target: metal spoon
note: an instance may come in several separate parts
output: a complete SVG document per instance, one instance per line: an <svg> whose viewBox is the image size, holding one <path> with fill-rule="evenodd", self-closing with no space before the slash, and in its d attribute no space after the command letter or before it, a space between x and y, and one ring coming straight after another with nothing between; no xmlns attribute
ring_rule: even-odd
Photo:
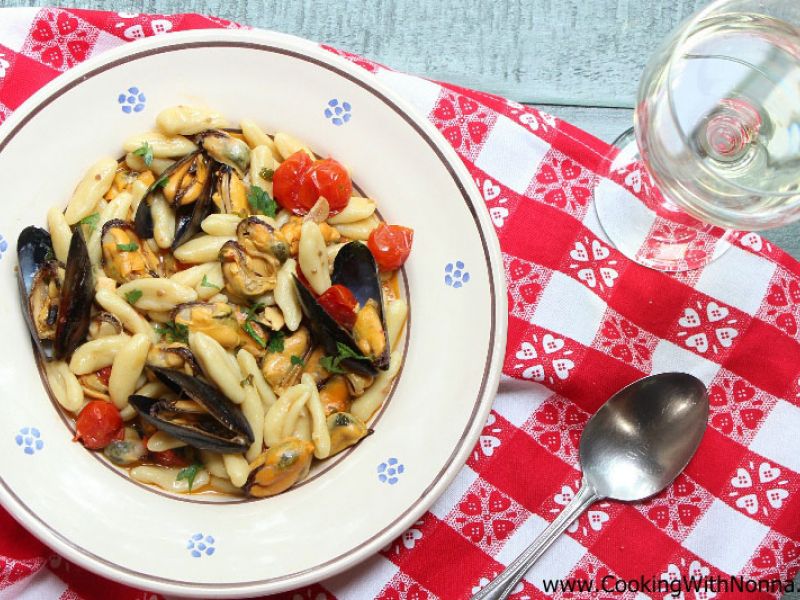
<svg viewBox="0 0 800 600"><path fill-rule="evenodd" d="M706 427L709 410L707 389L699 379L685 373L664 373L643 378L618 391L587 422L580 441L579 456L584 475L581 488L560 514L525 551L489 584L474 596L471 600L501 600L507 597L534 563L550 546L590 505L599 500L639 501L656 494L669 485L686 466L698 447Z"/></svg>

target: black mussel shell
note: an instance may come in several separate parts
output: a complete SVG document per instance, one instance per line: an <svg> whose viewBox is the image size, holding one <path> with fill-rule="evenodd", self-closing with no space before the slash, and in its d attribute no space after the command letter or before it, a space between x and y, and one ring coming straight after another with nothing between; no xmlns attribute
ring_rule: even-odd
<svg viewBox="0 0 800 600"><path fill-rule="evenodd" d="M390 348L387 329L384 314L384 305L380 277L377 265L371 252L365 244L357 241L346 243L339 251L334 262L331 278L332 284L342 285L349 289L353 294L360 306L366 305L368 301L372 300L376 303L385 338L384 352L374 360L375 367L385 370L389 368Z"/></svg>
<svg viewBox="0 0 800 600"><path fill-rule="evenodd" d="M223 426L210 415L202 415L194 419L189 423L181 424L170 421L169 417L175 418L181 415L172 402L139 395L131 395L128 401L146 422L195 448L220 453L238 453L246 451L250 444L245 437Z"/></svg>
<svg viewBox="0 0 800 600"><path fill-rule="evenodd" d="M196 377L177 370L151 366L150 369L161 381L175 392L184 394L208 411L208 418L200 421L203 425L202 430L171 423L158 416L159 412L166 412L168 403L159 404L148 398L149 403L137 396L130 396L129 401L140 414L158 428L163 430L195 447L220 452L238 452L247 449L254 439L252 429L240 409L215 388Z"/></svg>
<svg viewBox="0 0 800 600"><path fill-rule="evenodd" d="M20 233L17 243L18 266L17 273L18 284L22 311L32 337L40 353L47 359L51 359L53 355L53 344L48 340L40 340L30 309L30 297L37 274L44 268L57 268L50 234L43 229L33 226L28 226Z"/></svg>
<svg viewBox="0 0 800 600"><path fill-rule="evenodd" d="M212 193L211 181L213 177L209 176L209 181L206 188L203 192L198 200L191 204L179 207L176 211L176 220L174 238L172 245L172 250L174 250L185 242L190 240L194 235L200 231L201 222L212 212L213 204L211 200L211 191Z"/></svg>
<svg viewBox="0 0 800 600"><path fill-rule="evenodd" d="M294 280L301 306L304 313L308 318L310 327L315 340L322 344L326 353L331 356L338 356L337 344L341 343L357 353L361 353L351 335L323 309L309 289L295 276ZM341 364L353 372L368 376L375 376L378 372L371 362L353 359L344 359Z"/></svg>
<svg viewBox="0 0 800 600"><path fill-rule="evenodd" d="M135 230L141 239L148 239L153 238L154 232L154 224L148 198L154 188L155 182L148 190L140 202L134 217L134 224Z"/></svg>
<svg viewBox="0 0 800 600"><path fill-rule="evenodd" d="M62 287L54 345L54 358L59 359L68 358L77 347L86 339L90 323L91 311L94 294L94 285L92 268L86 244L80 227L75 227L73 232L67 258L64 282Z"/></svg>

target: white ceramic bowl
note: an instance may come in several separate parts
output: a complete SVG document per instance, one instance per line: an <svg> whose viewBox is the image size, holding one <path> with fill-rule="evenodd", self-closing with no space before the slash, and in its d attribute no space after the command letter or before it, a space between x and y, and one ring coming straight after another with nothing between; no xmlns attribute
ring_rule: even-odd
<svg viewBox="0 0 800 600"><path fill-rule="evenodd" d="M0 222L0 294L3 315L0 360L0 503L51 548L92 571L134 586L177 595L229 597L281 591L320 580L347 569L380 549L412 524L447 486L474 446L495 394L505 346L506 303L501 256L485 207L465 167L437 131L369 73L305 40L261 31L192 31L139 41L108 52L73 69L42 89L10 117L0 130L0 196L4 206ZM124 137L153 127L155 115L165 106L195 102L211 105L235 121L249 116L269 131L289 131L321 155L331 155L351 167L356 184L377 201L384 219L414 228L414 249L405 271L411 308L406 361L391 399L370 436L332 468L310 482L278 497L257 501L214 504L178 500L132 483L73 441L64 421L43 389L18 303L14 274L16 237L27 224L45 225L45 211L53 204L64 205L81 174L99 155L119 155ZM325 110L334 99L349 118L335 122Z"/></svg>

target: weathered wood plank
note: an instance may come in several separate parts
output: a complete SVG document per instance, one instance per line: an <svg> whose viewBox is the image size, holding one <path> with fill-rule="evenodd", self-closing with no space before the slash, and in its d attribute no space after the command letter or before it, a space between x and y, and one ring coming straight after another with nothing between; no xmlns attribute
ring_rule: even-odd
<svg viewBox="0 0 800 600"><path fill-rule="evenodd" d="M256 26L292 33L357 52L398 69L493 92L524 102L592 106L632 106L638 78L645 61L656 44L682 19L709 0L487 0L275 0L269 2L238 0L140 0L0 0L3 6L56 5L150 12L192 11L212 14Z"/></svg>

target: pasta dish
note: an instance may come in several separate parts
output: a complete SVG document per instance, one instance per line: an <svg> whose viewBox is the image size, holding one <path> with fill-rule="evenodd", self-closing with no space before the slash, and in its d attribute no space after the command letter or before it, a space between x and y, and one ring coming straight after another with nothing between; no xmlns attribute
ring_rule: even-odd
<svg viewBox="0 0 800 600"><path fill-rule="evenodd" d="M319 158L304 144L286 133L266 134L255 122L244 120L233 130L222 114L203 107L181 105L165 109L156 118L157 129L127 138L122 159L101 158L83 175L66 206L49 209L46 229L29 226L18 236L18 273L23 312L44 368L51 394L74 422L75 440L128 472L134 480L178 493L219 492L260 498L281 493L305 478L314 461L329 459L372 433L367 424L386 398L403 360L400 345L408 310L399 288L398 271L410 254L413 230L380 221L374 200L355 194L348 169L332 158Z"/></svg>

